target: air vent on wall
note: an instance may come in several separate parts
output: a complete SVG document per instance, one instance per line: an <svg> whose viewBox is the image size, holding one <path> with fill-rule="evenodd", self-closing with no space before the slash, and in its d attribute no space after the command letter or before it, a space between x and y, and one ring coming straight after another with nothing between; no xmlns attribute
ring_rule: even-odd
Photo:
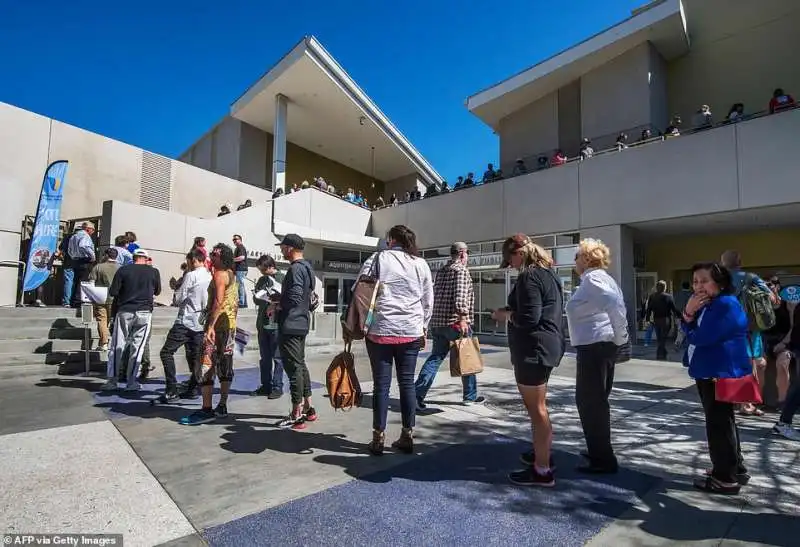
<svg viewBox="0 0 800 547"><path fill-rule="evenodd" d="M171 192L171 159L151 153L143 150L141 165L140 205L148 206L166 210L170 210Z"/></svg>

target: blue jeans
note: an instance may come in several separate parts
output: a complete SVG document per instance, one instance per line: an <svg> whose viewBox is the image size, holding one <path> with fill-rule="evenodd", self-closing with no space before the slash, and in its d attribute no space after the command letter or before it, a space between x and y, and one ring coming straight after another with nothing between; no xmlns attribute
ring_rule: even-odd
<svg viewBox="0 0 800 547"><path fill-rule="evenodd" d="M246 308L247 306L246 290L244 284L247 273L246 271L238 271L238 269L235 273L238 281L238 290L239 308Z"/></svg>
<svg viewBox="0 0 800 547"><path fill-rule="evenodd" d="M64 282L62 302L63 306L68 306L71 304L71 300L73 288L74 276L74 270L71 268L65 268L63 271Z"/></svg>
<svg viewBox="0 0 800 547"><path fill-rule="evenodd" d="M260 353L260 362L259 360L261 384L264 388L269 390L283 392L283 364L279 354L278 343L277 330L266 330L262 328L258 332L258 341Z"/></svg>
<svg viewBox="0 0 800 547"><path fill-rule="evenodd" d="M459 332L451 327L436 327L431 330L432 338L432 348L431 353L423 365L415 384L416 399L423 402L427 394L444 359L449 355L450 343L458 338ZM462 376L463 401L475 401L478 396L476 375ZM473 335L469 331L468 336Z"/></svg>
<svg viewBox="0 0 800 547"><path fill-rule="evenodd" d="M403 428L411 428L415 425L416 407L414 383L414 375L418 356L420 349L420 342L416 340L412 342L403 344L378 344L367 339L366 346L372 370L373 382L373 430L384 431L386 427L389 404L389 392L392 376L392 363L394 362L397 372L400 395L400 404Z"/></svg>

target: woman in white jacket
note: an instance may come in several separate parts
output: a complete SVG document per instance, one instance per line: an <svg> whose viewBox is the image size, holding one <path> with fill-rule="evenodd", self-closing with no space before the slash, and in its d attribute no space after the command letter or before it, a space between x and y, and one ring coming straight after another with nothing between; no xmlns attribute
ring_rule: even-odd
<svg viewBox="0 0 800 547"><path fill-rule="evenodd" d="M375 307L375 317L366 336L366 345L371 364L373 380L373 436L368 448L372 455L383 455L393 361L397 371L402 421L402 432L400 438L392 444L393 448L405 453L414 453L412 430L415 424L416 399L414 381L418 354L424 343L427 326L432 314L433 292L431 271L426 261L419 257L414 232L405 226L399 225L390 229L386 238L387 249L374 253L362 266L361 275L369 275L377 259L380 286Z"/></svg>

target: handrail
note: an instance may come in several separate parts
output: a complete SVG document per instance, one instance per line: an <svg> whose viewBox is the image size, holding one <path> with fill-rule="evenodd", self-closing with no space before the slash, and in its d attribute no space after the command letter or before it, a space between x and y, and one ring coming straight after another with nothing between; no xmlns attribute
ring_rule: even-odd
<svg viewBox="0 0 800 547"><path fill-rule="evenodd" d="M26 268L26 262L18 260L0 260L0 266L5 265L11 265L22 266L22 278L24 283ZM24 305L24 291L20 291L20 299L17 305L21 307Z"/></svg>
<svg viewBox="0 0 800 547"><path fill-rule="evenodd" d="M768 116L781 114L786 112L800 109L800 103L776 110L773 114L767 110L759 111L749 115L745 115L736 120L731 121L727 119L705 126L683 130L674 136L664 134L660 134L644 141L639 141L627 144L626 148L636 148L654 143L690 135ZM524 175L503 175L503 177L486 181L475 182L476 184L456 189L451 188L449 192L442 192L432 195L423 196L423 199L430 199L451 194L455 192L459 192L489 184L499 183ZM545 170L557 168L564 165L578 161L590 161L591 157L584 160L579 156L568 158L564 164L539 168L528 169L525 175ZM620 151L616 145L593 153L592 158L594 157ZM414 200L397 204L401 205L422 200ZM393 207L391 204L375 210Z"/></svg>

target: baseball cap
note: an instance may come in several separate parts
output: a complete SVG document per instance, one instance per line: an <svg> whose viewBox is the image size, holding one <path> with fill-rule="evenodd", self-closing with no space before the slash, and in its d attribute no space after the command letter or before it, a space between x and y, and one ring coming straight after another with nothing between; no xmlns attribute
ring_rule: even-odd
<svg viewBox="0 0 800 547"><path fill-rule="evenodd" d="M451 255L454 255L463 250L468 250L468 247L466 243L462 242L458 241L460 242L455 242L451 245L450 250Z"/></svg>
<svg viewBox="0 0 800 547"><path fill-rule="evenodd" d="M510 255L517 250L525 246L530 240L525 234L519 233L506 239L502 246L502 261L500 266L501 270L510 266Z"/></svg>
<svg viewBox="0 0 800 547"><path fill-rule="evenodd" d="M303 250L305 246L305 243L302 237L297 234L291 233L285 235L281 241L280 245L285 245L292 248L299 250Z"/></svg>
<svg viewBox="0 0 800 547"><path fill-rule="evenodd" d="M148 258L149 256L148 252L142 248L138 248L133 252L133 256L136 257L143 257Z"/></svg>

